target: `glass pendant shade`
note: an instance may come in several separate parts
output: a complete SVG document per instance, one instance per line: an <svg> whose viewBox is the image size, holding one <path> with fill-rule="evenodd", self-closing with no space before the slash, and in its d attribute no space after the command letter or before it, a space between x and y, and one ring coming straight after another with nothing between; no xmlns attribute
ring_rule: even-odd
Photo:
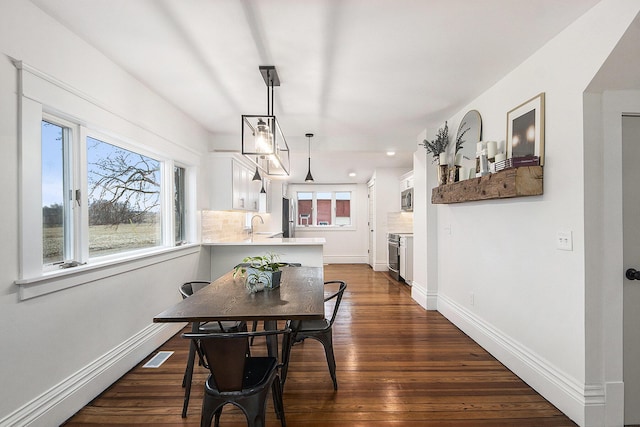
<svg viewBox="0 0 640 427"><path fill-rule="evenodd" d="M254 179L259 178L258 168L268 175L277 175L288 176L290 167L289 148L273 111L273 90L275 86L280 86L280 81L275 66L260 66L259 70L267 87L267 115L242 115L242 148L241 153L252 161L257 167Z"/></svg>
<svg viewBox="0 0 640 427"><path fill-rule="evenodd" d="M277 175L288 176L290 167L289 148L275 116L255 115L242 115L242 154L268 175Z"/></svg>

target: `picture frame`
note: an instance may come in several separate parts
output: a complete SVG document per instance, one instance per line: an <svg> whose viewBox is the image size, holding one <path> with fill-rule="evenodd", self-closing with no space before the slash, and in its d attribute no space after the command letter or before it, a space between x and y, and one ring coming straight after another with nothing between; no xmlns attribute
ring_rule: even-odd
<svg viewBox="0 0 640 427"><path fill-rule="evenodd" d="M545 113L545 93L543 92L519 105L507 113L507 131L506 140L507 158L537 156L540 160L540 165L544 165L544 141L545 125L544 121Z"/></svg>

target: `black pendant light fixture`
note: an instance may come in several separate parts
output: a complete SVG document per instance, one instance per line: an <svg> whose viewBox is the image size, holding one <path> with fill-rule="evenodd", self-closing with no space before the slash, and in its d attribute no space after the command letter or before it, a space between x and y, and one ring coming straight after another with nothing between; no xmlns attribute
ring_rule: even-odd
<svg viewBox="0 0 640 427"><path fill-rule="evenodd" d="M259 173L258 166L258 159L256 156L256 168L254 176L253 175L252 181L262 181L262 179Z"/></svg>
<svg viewBox="0 0 640 427"><path fill-rule="evenodd" d="M305 179L305 182L314 182L313 176L312 176L310 168L310 148L311 138L315 135L311 133L308 133L305 135L308 139L308 148L309 146L308 153L308 172Z"/></svg>
<svg viewBox="0 0 640 427"><path fill-rule="evenodd" d="M259 70L266 85L267 99L267 114L251 115L242 115L242 148L241 153L256 164L256 172L253 179L257 181L261 178L258 169L262 170L263 174L279 176L289 176L290 163L289 150L286 140L274 113L274 87L280 86L280 80L275 66L259 66Z"/></svg>

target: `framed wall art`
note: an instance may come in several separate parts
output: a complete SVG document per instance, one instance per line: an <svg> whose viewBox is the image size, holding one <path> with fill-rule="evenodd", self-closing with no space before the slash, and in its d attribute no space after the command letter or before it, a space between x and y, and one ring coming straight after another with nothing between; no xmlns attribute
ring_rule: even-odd
<svg viewBox="0 0 640 427"><path fill-rule="evenodd" d="M544 165L544 123L545 93L540 94L509 111L507 114L507 134L506 138L507 158L538 156L540 160L540 165Z"/></svg>

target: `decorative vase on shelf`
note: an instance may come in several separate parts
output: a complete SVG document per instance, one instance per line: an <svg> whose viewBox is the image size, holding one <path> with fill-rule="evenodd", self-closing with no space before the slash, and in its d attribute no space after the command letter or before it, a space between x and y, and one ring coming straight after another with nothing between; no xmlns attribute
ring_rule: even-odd
<svg viewBox="0 0 640 427"><path fill-rule="evenodd" d="M442 185L447 184L449 172L449 166L448 166L446 153L439 153L438 180L438 186Z"/></svg>

